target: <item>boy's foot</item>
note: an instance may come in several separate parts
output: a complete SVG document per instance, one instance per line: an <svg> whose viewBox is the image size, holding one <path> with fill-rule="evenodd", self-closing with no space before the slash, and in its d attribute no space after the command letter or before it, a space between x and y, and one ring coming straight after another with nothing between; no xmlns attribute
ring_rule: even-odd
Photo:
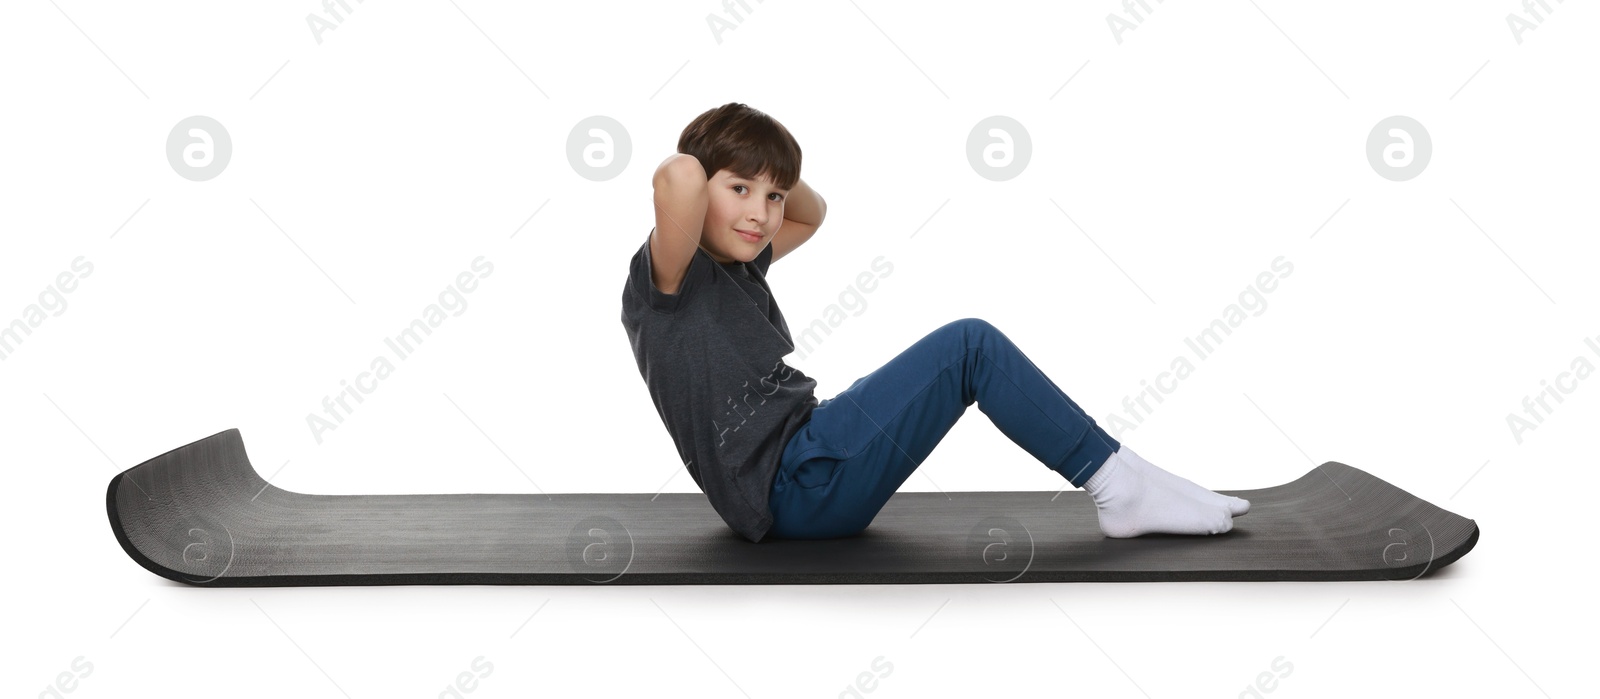
<svg viewBox="0 0 1600 699"><path fill-rule="evenodd" d="M1084 486L1097 505L1100 528L1110 538L1128 538L1150 533L1193 534L1215 534L1228 532L1232 529L1233 508L1226 498L1164 471L1141 459L1126 458L1132 453L1124 446L1104 463Z"/></svg>
<svg viewBox="0 0 1600 699"><path fill-rule="evenodd" d="M1181 484L1187 494L1203 501L1210 500L1228 507L1233 516L1243 515L1249 511L1250 505L1248 500L1215 492L1155 466L1124 445L1118 453L1126 460L1140 464L1148 471L1155 471L1161 478Z"/></svg>

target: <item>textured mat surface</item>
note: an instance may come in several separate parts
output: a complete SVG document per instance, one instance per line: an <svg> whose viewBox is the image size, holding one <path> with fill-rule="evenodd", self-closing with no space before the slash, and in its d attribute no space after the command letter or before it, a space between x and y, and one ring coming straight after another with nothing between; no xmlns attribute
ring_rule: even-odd
<svg viewBox="0 0 1600 699"><path fill-rule="evenodd" d="M905 492L895 494L866 531L855 537L821 541L768 540L753 544L728 529L701 494L551 494L315 495L282 490L263 481L248 461L238 429L230 429L151 459L112 478L106 495L110 525L126 553L147 570L171 580L204 586L380 585L395 584L774 584L1160 581L1409 580L1437 570L1472 550L1479 535L1475 522L1437 507L1363 471L1334 461L1322 464L1292 482L1263 489L1218 491L1250 499L1253 508L1225 534L1211 536L1147 535L1130 539L1106 539L1098 528L1094 503L1082 490L989 492Z"/></svg>

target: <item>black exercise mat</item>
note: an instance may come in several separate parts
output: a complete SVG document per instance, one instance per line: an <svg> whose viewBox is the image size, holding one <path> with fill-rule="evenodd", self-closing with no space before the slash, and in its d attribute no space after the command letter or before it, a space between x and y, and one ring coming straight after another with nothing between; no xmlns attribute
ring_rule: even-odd
<svg viewBox="0 0 1600 699"><path fill-rule="evenodd" d="M1110 581L1409 580L1446 566L1471 550L1479 538L1476 522L1443 510L1359 469L1329 461L1284 486L1222 492L1251 500L1251 512L1236 518L1232 531L1218 535L1146 535L1125 540L1103 537L1091 498L1082 490L987 492L904 492L895 494L863 534L838 540L748 542L723 524L703 494L552 494L315 495L291 492L269 485L251 467L238 430L230 429L148 460L111 479L106 507L116 539L134 560L159 576L199 586L250 586L437 584L770 584L1051 582Z"/></svg>

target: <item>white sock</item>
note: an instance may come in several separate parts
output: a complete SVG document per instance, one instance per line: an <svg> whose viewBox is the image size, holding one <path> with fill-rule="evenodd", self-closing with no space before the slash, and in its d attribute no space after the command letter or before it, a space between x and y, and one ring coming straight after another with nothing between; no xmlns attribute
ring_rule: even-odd
<svg viewBox="0 0 1600 699"><path fill-rule="evenodd" d="M1174 476L1170 479L1161 476L1164 471L1145 461L1126 458L1127 447L1123 447L1103 464L1084 486L1097 505L1100 528L1110 538L1128 538L1150 533L1191 534L1216 534L1231 531L1233 515L1228 504L1203 497L1193 491L1211 492Z"/></svg>
<svg viewBox="0 0 1600 699"><path fill-rule="evenodd" d="M1249 512L1250 504L1248 500L1215 492L1158 467L1146 460L1125 445L1118 451L1126 460L1143 465L1146 469L1157 473L1161 478L1179 483L1187 494L1203 501L1214 501L1229 508L1233 516L1243 515Z"/></svg>

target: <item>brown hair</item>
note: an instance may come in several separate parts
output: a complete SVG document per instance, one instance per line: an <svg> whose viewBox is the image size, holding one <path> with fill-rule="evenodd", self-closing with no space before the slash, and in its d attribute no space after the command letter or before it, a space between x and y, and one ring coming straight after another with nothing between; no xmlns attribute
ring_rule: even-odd
<svg viewBox="0 0 1600 699"><path fill-rule="evenodd" d="M802 149L782 124L767 114L741 103L731 102L700 114L683 130L678 143L678 151L696 157L709 177L724 169L740 177L753 180L765 175L771 177L774 186L783 189L793 189L800 177Z"/></svg>

